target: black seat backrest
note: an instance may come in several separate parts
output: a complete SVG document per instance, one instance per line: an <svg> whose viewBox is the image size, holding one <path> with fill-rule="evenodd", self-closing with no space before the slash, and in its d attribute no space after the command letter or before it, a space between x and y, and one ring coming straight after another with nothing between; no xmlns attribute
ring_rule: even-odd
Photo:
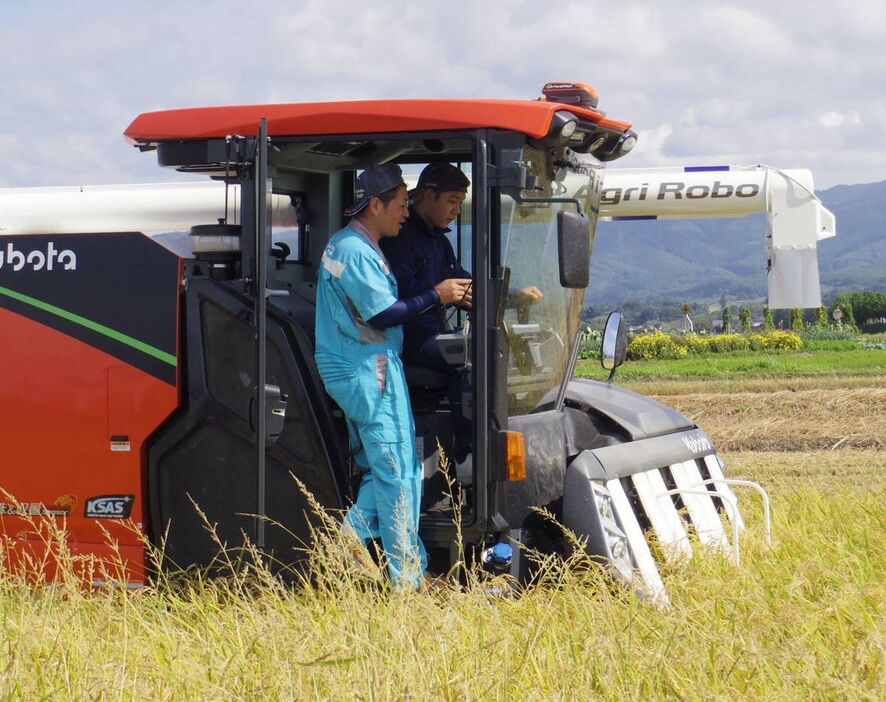
<svg viewBox="0 0 886 702"><path fill-rule="evenodd" d="M410 388L432 390L448 388L448 375L441 371L431 367L412 365L405 365L405 373L407 384Z"/></svg>

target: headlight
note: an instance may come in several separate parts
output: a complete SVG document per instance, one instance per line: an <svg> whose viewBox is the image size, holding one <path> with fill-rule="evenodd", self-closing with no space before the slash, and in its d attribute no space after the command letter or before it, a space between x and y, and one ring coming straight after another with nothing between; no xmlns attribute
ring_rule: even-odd
<svg viewBox="0 0 886 702"><path fill-rule="evenodd" d="M611 552L614 559L620 559L624 557L627 551L625 538L610 538L609 543Z"/></svg>
<svg viewBox="0 0 886 702"><path fill-rule="evenodd" d="M562 127L560 131L560 136L565 139L568 139L574 135L576 131L577 127L577 123L574 119L565 123Z"/></svg>
<svg viewBox="0 0 886 702"><path fill-rule="evenodd" d="M604 531L606 543L613 566L625 577L629 579L632 569L632 564L626 536L619 527L615 519L612 501L609 491L603 484L595 482L593 486L595 502L602 521L602 526Z"/></svg>
<svg viewBox="0 0 886 702"><path fill-rule="evenodd" d="M606 138L605 136L600 136L593 141L587 149L589 153L593 153L597 149L603 144Z"/></svg>
<svg viewBox="0 0 886 702"><path fill-rule="evenodd" d="M638 138L634 135L629 135L621 142L620 149L622 154L626 154L632 150L636 144Z"/></svg>

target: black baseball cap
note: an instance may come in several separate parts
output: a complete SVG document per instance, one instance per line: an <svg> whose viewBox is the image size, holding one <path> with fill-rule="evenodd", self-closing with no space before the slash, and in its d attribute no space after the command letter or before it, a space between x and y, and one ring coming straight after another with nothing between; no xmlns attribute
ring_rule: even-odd
<svg viewBox="0 0 886 702"><path fill-rule="evenodd" d="M430 164L423 169L420 175L416 186L410 193L426 187L432 188L439 192L448 192L452 191L467 192L470 182L466 175L457 167L445 162L436 162Z"/></svg>
<svg viewBox="0 0 886 702"><path fill-rule="evenodd" d="M350 217L356 215L368 205L372 198L401 186L405 185L400 167L395 164L384 164L382 165L372 166L363 171L356 179L355 194L355 201L353 205L344 211L344 215Z"/></svg>

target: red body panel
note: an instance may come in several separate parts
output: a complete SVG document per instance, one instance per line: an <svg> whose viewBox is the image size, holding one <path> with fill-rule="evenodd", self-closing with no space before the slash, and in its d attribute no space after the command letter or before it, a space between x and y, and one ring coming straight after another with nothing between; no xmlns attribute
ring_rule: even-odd
<svg viewBox="0 0 886 702"><path fill-rule="evenodd" d="M144 550L139 533L144 531L146 502L143 460L145 440L179 404L179 389L82 342L11 311L0 309L0 357L3 367L3 402L0 406L0 452L4 513L0 518L0 533L13 544L12 563L16 562L25 551L37 555L45 550L45 534L41 537L39 523L48 519L67 527L71 551L92 553L99 559L116 560L103 530L116 542L126 563L128 581L141 582L144 577ZM124 520L85 518L85 504L89 498L108 494L134 496L130 522ZM130 451L119 441L112 452L111 436L128 436ZM9 513L16 509L10 497L18 503L18 509L39 513L28 518ZM41 506L67 515L39 516Z"/></svg>
<svg viewBox="0 0 886 702"><path fill-rule="evenodd" d="M554 113L561 110L572 112L579 118L597 123L613 131L624 132L631 124L609 119L594 110L542 101L494 100L467 100L387 100L210 107L169 110L142 114L131 123L124 134L131 143L152 143L157 141L220 138L233 134L252 134L262 117L267 117L270 136L283 136L378 133L383 132L450 130L485 128L498 128L514 130L539 139L547 134Z"/></svg>

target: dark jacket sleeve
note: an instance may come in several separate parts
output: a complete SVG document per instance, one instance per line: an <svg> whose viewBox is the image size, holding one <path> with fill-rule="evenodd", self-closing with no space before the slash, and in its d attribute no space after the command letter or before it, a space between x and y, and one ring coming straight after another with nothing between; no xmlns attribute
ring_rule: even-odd
<svg viewBox="0 0 886 702"><path fill-rule="evenodd" d="M399 299L389 307L368 320L369 324L378 329L382 329L405 324L439 303L439 295L433 288L413 297Z"/></svg>

